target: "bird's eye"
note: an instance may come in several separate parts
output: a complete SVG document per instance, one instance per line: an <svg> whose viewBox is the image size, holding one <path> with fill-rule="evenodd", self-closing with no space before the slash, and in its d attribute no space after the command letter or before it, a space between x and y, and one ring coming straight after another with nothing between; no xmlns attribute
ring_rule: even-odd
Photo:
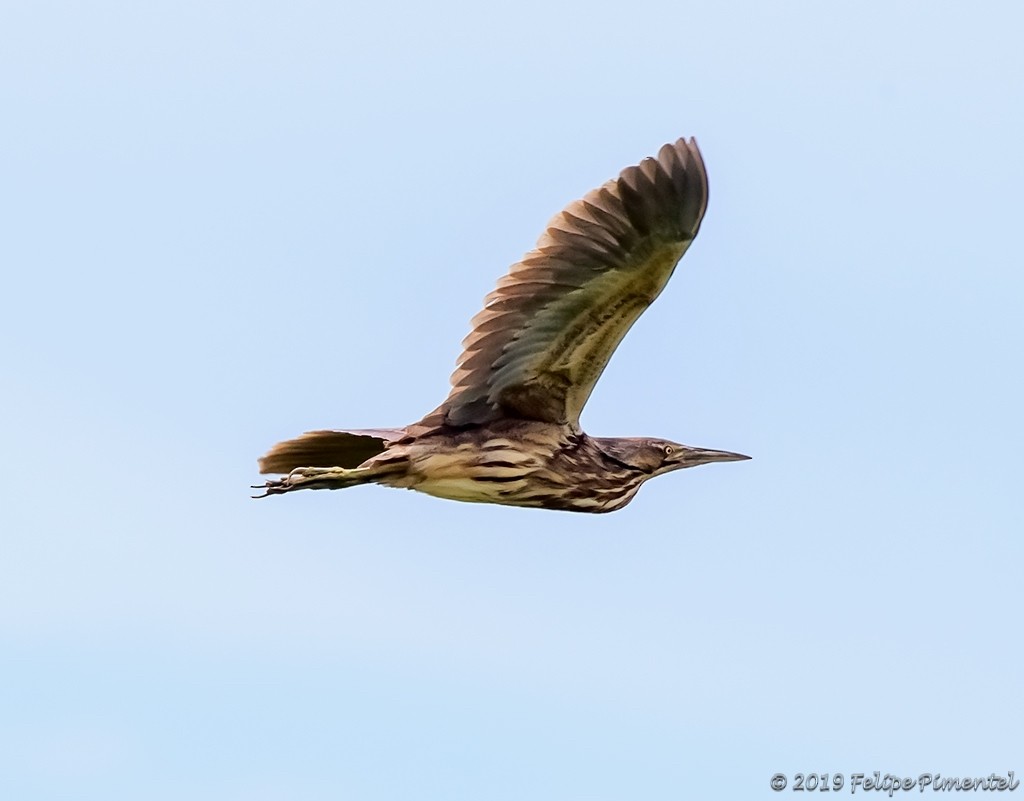
<svg viewBox="0 0 1024 801"><path fill-rule="evenodd" d="M670 445L664 445L663 449L665 456L671 456L674 450L672 446Z"/></svg>

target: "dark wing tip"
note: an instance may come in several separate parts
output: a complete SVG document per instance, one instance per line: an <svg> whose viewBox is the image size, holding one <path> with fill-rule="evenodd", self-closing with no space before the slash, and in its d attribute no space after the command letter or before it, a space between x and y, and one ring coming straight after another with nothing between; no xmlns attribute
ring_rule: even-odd
<svg viewBox="0 0 1024 801"><path fill-rule="evenodd" d="M695 237L707 208L708 196L708 183L705 165L695 139L681 138L674 143L663 145L656 157L644 159L639 165L628 167L621 172L616 183L630 223L639 231L678 241L688 240Z"/></svg>

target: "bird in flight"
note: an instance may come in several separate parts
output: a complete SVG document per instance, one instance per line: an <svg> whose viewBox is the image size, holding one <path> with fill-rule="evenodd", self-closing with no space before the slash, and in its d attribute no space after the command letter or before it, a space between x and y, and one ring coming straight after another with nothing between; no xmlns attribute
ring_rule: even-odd
<svg viewBox="0 0 1024 801"><path fill-rule="evenodd" d="M473 320L445 402L421 420L404 428L313 431L276 445L258 462L261 474L285 474L258 487L265 497L304 489L342 489L370 482L455 500L595 513L615 511L629 503L645 480L682 468L750 458L738 453L693 447L662 439L591 437L580 428L580 414L611 355L631 326L660 293L698 231L708 200L707 174L696 140L679 139L568 206L551 220L535 247L503 277Z"/></svg>

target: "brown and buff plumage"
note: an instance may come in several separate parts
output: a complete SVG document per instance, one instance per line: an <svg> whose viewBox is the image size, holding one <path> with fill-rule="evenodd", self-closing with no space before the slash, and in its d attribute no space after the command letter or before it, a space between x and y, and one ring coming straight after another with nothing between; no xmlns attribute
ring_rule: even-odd
<svg viewBox="0 0 1024 801"><path fill-rule="evenodd" d="M706 167L694 140L678 140L568 206L551 220L535 247L502 278L471 325L446 401L422 420L403 429L319 431L276 445L260 462L261 472L289 474L264 486L267 495L307 488L341 488L369 482L413 489L458 500L598 512L622 508L648 478L683 467L748 458L731 452L693 448L664 440L591 438L579 429L580 414L613 352L634 322L657 297L697 233L708 202Z"/></svg>

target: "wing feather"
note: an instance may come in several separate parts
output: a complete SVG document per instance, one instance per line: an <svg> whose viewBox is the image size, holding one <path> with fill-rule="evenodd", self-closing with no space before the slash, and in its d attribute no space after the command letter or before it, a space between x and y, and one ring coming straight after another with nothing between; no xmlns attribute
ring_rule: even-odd
<svg viewBox="0 0 1024 801"><path fill-rule="evenodd" d="M573 203L551 220L534 248L502 278L474 319L452 379L452 390L445 403L427 418L442 414L451 425L482 424L504 416L578 426L581 411L614 350L630 327L661 291L698 230L706 208L708 194L706 171L695 141L682 139L662 147L656 158L648 158Z"/></svg>

